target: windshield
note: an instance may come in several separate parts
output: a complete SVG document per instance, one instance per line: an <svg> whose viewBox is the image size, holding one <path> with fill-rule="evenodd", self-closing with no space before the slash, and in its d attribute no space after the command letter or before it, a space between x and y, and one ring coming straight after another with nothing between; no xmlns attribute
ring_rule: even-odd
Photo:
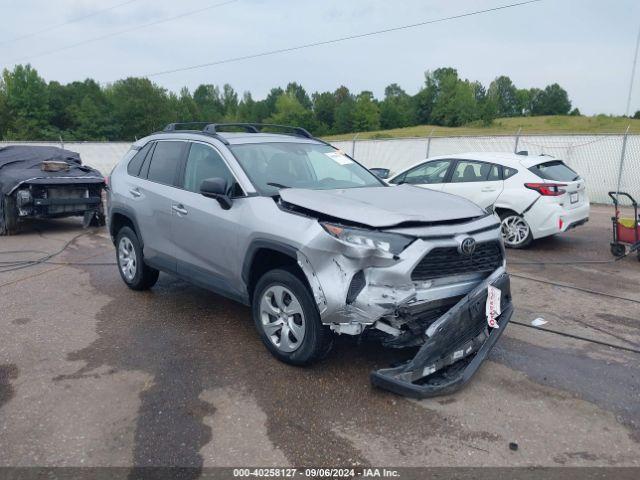
<svg viewBox="0 0 640 480"><path fill-rule="evenodd" d="M574 181L580 179L579 175L560 160L554 160L534 166L528 169L541 178L546 180L559 181Z"/></svg>
<svg viewBox="0 0 640 480"><path fill-rule="evenodd" d="M302 188L318 190L386 186L383 182L365 168L352 160L340 151L328 145L300 143L283 142L281 143L268 143L232 145L230 148L258 192L264 195L274 195L282 188Z"/></svg>

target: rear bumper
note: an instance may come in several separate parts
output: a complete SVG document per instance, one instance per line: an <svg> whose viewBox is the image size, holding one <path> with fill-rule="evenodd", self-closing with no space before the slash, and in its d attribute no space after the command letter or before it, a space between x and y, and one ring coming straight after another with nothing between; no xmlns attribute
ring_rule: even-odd
<svg viewBox="0 0 640 480"><path fill-rule="evenodd" d="M531 228L533 237L537 239L564 232L588 222L590 211L590 204L587 202L574 208L566 208L557 204L538 201L524 216Z"/></svg>
<svg viewBox="0 0 640 480"><path fill-rule="evenodd" d="M413 359L399 367L383 369L372 372L370 377L373 385L405 396L416 398L425 398L452 393L466 384L475 373L504 331L513 313L508 274L501 272L490 277L479 285L432 325L427 332L429 337ZM486 321L485 306L489 284L498 288L502 291L501 314L498 318L499 328L489 329Z"/></svg>

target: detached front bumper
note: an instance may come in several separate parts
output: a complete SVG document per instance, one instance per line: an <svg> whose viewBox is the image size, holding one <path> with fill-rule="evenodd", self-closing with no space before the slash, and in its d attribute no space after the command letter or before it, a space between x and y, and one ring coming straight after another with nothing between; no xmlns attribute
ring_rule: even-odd
<svg viewBox="0 0 640 480"><path fill-rule="evenodd" d="M371 381L373 385L401 395L416 398L426 398L451 393L465 385L477 370L504 331L513 313L511 298L509 275L502 270L490 276L429 327L427 331L428 338L414 358L405 364L394 368L381 369L371 373ZM485 307L489 284L501 290L501 314L498 318L498 328L489 328L486 320Z"/></svg>

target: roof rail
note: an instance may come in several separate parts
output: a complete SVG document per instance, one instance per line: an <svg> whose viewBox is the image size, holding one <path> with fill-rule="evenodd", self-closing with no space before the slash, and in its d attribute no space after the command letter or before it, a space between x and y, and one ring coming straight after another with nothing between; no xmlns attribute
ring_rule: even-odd
<svg viewBox="0 0 640 480"><path fill-rule="evenodd" d="M286 125L263 123L221 123L217 124L209 124L204 128L204 132L217 133L223 129L229 127L242 128L248 133L262 133L263 128L284 130L288 131L295 135L307 138L314 139L313 135L305 129L301 127L290 126Z"/></svg>
<svg viewBox="0 0 640 480"><path fill-rule="evenodd" d="M283 130L289 134L317 141L329 145L329 143L315 137L308 131L302 127L298 127L278 124L260 123L221 123L199 122L176 122L167 124L160 133L165 133L181 131L186 132L207 134L216 138L222 142L228 145L229 143L226 139L219 135L225 128L238 128L242 129L247 133L266 133L261 130L268 129ZM191 127L193 126L203 126L202 129L182 129L179 127Z"/></svg>

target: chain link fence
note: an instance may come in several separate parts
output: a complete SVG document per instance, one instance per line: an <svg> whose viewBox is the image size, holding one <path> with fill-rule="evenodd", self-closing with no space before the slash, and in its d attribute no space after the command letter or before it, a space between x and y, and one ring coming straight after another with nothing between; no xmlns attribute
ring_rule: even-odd
<svg viewBox="0 0 640 480"><path fill-rule="evenodd" d="M591 135L519 135L435 137L363 140L333 141L333 145L350 154L365 166L389 168L393 172L397 172L413 164L428 158L443 155L453 155L468 152L506 152L527 151L529 156L546 154L563 160L584 178L591 201L597 203L610 203L607 191L624 190L640 201L640 135L603 134Z"/></svg>
<svg viewBox="0 0 640 480"><path fill-rule="evenodd" d="M362 140L336 141L331 143L346 152L368 167L384 167L396 172L410 165L434 156L459 154L466 152L504 152L527 151L529 155L548 154L563 160L584 178L591 201L597 203L610 203L607 191L626 191L640 201L640 135L603 134L591 135L519 135L440 137ZM127 142L0 142L0 146L22 144L60 146L78 152L85 163L107 174L129 149L131 144Z"/></svg>

